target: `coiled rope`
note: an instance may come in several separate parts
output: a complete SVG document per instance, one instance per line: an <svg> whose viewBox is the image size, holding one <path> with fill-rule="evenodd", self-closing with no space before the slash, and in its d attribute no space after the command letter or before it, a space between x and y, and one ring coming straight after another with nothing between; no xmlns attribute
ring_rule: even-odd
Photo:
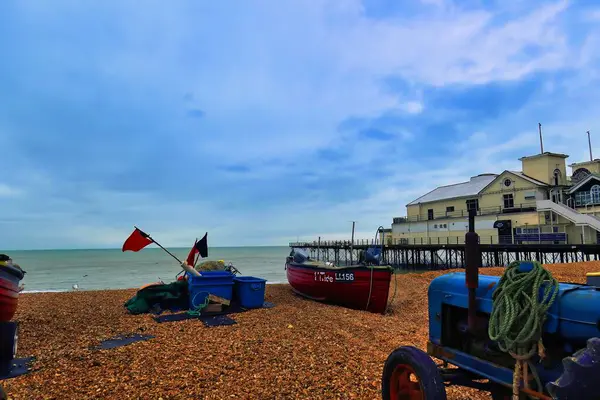
<svg viewBox="0 0 600 400"><path fill-rule="evenodd" d="M488 333L490 338L498 343L499 348L503 351L508 353L516 360L513 378L513 399L518 400L520 380L523 377L525 387L528 388L528 376L527 365L531 368L539 388L543 387L529 359L537 352L543 359L544 351L541 337L547 311L553 304L557 296L559 287L558 281L538 261L530 262L534 265L529 271L527 267L522 268L522 262L515 261L507 267L493 294L493 308L490 317Z"/></svg>
<svg viewBox="0 0 600 400"><path fill-rule="evenodd" d="M194 307L194 309L187 312L190 315L197 316L201 315L201 311L208 305L210 301L209 298L209 292L198 292L193 296L192 300L192 304ZM195 305L195 301L197 296L201 294L205 294L206 296L203 303L198 305Z"/></svg>

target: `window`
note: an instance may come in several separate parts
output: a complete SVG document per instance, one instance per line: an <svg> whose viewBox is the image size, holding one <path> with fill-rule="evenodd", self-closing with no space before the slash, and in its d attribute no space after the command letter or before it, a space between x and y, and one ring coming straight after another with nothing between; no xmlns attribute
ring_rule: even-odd
<svg viewBox="0 0 600 400"><path fill-rule="evenodd" d="M473 210L479 210L478 199L470 199L466 201L467 209L468 211Z"/></svg>
<svg viewBox="0 0 600 400"><path fill-rule="evenodd" d="M600 185L593 185L590 191L591 198L591 202L594 204L596 204L600 203Z"/></svg>
<svg viewBox="0 0 600 400"><path fill-rule="evenodd" d="M525 200L535 200L536 198L536 193L534 192L525 192L524 195Z"/></svg>
<svg viewBox="0 0 600 400"><path fill-rule="evenodd" d="M434 218L434 213L433 209L428 209L428 220L433 220Z"/></svg>
<svg viewBox="0 0 600 400"><path fill-rule="evenodd" d="M454 212L455 210L454 206L447 206L446 208L446 212Z"/></svg>
<svg viewBox="0 0 600 400"><path fill-rule="evenodd" d="M555 186L558 186L560 181L561 173L561 172L559 169L555 169L553 173L554 183Z"/></svg>
<svg viewBox="0 0 600 400"><path fill-rule="evenodd" d="M512 181L511 180L507 178L507 179L504 180L504 186L506 187L510 187L512 183Z"/></svg>
<svg viewBox="0 0 600 400"><path fill-rule="evenodd" d="M514 207L514 203L513 194L506 194L504 195L503 196L504 208L512 208Z"/></svg>
<svg viewBox="0 0 600 400"><path fill-rule="evenodd" d="M589 175L590 175L590 171L585 168L580 168L575 171L574 172L572 176L572 182L575 183L580 181Z"/></svg>
<svg viewBox="0 0 600 400"><path fill-rule="evenodd" d="M582 191L580 192L576 192L575 195L575 206L584 206L589 203L591 202L591 193L587 191Z"/></svg>
<svg viewBox="0 0 600 400"><path fill-rule="evenodd" d="M436 223L434 226L434 229L437 229L438 227L438 226ZM441 226L440 225L440 227L441 227Z"/></svg>

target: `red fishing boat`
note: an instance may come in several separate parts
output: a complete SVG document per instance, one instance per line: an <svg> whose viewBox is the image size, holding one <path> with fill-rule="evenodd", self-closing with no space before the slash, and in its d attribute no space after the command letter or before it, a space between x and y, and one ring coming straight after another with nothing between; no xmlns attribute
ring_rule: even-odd
<svg viewBox="0 0 600 400"><path fill-rule="evenodd" d="M309 299L340 305L348 308L365 310L376 313L385 313L387 307L390 284L393 273L392 267L385 265L376 265L367 261L356 265L346 266L336 266L331 263L311 260L306 253L299 249L293 249L291 254L286 260L286 269L288 282L295 292Z"/></svg>
<svg viewBox="0 0 600 400"><path fill-rule="evenodd" d="M12 261L7 255L0 254L0 322L7 322L12 319L17 309L19 291L19 282L24 278L24 273L18 265L12 263Z"/></svg>

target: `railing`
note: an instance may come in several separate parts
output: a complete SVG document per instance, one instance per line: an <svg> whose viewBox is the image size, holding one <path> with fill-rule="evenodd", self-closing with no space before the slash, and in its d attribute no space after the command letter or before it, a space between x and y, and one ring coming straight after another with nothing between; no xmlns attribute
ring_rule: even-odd
<svg viewBox="0 0 600 400"><path fill-rule="evenodd" d="M493 236L479 235L479 243L484 244L531 244L535 243L552 244L568 244L568 234L562 233L526 233L510 235ZM441 237L400 238L393 239L388 237L384 241L385 245L445 245L461 245L465 243L465 236ZM350 247L351 240L339 241L325 241L298 242L289 243L289 247ZM363 246L376 245L380 246L382 242L377 242L373 239L357 239L351 244L354 246Z"/></svg>
<svg viewBox="0 0 600 400"><path fill-rule="evenodd" d="M468 217L469 213L467 209L452 211L434 212L432 216L434 218L430 218L431 214L423 214L414 216L398 217L393 218L393 223L398 224L409 222L420 222L430 220L450 218L455 218ZM484 207L477 210L476 215L480 216L485 215L492 215L536 211L536 202L529 202L508 207L497 206L491 207Z"/></svg>

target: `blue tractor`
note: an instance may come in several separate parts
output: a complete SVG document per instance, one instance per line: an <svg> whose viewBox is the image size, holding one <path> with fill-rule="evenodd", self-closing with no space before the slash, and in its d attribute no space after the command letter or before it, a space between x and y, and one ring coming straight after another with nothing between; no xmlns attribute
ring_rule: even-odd
<svg viewBox="0 0 600 400"><path fill-rule="evenodd" d="M457 385L489 391L493 399L600 399L600 285L589 276L587 285L559 283L538 263L528 262L512 263L501 277L478 275L478 267L481 261L477 235L474 231L474 213L469 215L469 231L466 235L466 272L446 274L433 280L428 289L429 323L429 338L426 352L412 346L403 346L393 351L385 362L382 379L382 399L446 400L446 386ZM442 361L438 365L431 357Z"/></svg>

